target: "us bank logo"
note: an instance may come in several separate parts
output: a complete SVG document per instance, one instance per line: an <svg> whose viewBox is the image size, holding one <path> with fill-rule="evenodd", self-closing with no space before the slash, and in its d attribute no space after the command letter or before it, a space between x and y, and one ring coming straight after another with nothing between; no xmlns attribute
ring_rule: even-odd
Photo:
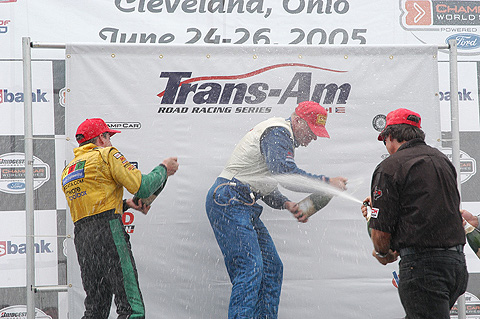
<svg viewBox="0 0 480 319"><path fill-rule="evenodd" d="M458 55L480 55L480 1L476 1L466 0L462 1L428 0L399 0L400 18L400 24L404 30L411 32L421 43L447 43L454 38L457 42Z"/></svg>

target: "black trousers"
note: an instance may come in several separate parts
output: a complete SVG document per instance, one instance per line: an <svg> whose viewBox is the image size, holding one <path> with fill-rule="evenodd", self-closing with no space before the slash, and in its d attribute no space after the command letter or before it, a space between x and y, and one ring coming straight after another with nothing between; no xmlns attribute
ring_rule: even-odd
<svg viewBox="0 0 480 319"><path fill-rule="evenodd" d="M450 319L449 312L459 296L465 292L468 280L468 273L463 252L447 250L440 251L430 251L402 256L400 261L399 284L398 290L402 304L406 312L406 319Z"/></svg>
<svg viewBox="0 0 480 319"><path fill-rule="evenodd" d="M113 295L117 310L118 318L145 318L145 313L143 299L139 288L137 271L132 253L128 235L125 231L119 214L114 214L113 210L82 219L75 223L74 236L74 242L81 271L82 283L86 293L84 319L108 319Z"/></svg>

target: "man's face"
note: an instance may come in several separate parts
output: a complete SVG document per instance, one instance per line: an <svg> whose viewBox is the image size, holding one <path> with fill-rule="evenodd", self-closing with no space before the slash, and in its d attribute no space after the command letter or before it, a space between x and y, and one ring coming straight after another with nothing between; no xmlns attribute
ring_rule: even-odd
<svg viewBox="0 0 480 319"><path fill-rule="evenodd" d="M294 122L293 128L296 141L302 146L306 146L313 140L317 140L317 136L312 132L307 123L307 122L299 117L298 116Z"/></svg>
<svg viewBox="0 0 480 319"><path fill-rule="evenodd" d="M110 139L110 133L107 132L105 133L100 134L97 141L97 145L103 147L107 147L112 146Z"/></svg>
<svg viewBox="0 0 480 319"><path fill-rule="evenodd" d="M396 152L397 148L395 144L393 142L390 136L386 136L383 141L386 148L389 154L391 155Z"/></svg>

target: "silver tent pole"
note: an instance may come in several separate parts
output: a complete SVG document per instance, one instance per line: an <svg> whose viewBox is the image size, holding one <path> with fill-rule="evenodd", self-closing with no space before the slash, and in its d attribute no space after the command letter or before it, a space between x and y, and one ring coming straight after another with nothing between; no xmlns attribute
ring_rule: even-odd
<svg viewBox="0 0 480 319"><path fill-rule="evenodd" d="M24 106L24 138L25 160L25 175L26 219L26 285L27 307L27 319L35 319L35 298L33 288L35 284L34 227L34 213L33 190L33 135L32 112L32 85L31 58L30 37L22 37L23 64Z"/></svg>
<svg viewBox="0 0 480 319"><path fill-rule="evenodd" d="M457 53L457 46L456 39L449 40L449 52L450 80L450 96L451 118L452 160L457 172L457 183L459 192L461 193L461 182L460 159L460 147L459 124L459 113L458 88L458 76ZM458 319L466 319L466 312L465 295L463 294L457 299L458 313Z"/></svg>

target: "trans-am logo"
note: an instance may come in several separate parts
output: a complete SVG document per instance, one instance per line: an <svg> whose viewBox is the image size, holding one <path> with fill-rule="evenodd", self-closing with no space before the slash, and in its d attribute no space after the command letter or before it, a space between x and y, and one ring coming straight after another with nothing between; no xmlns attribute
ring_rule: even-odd
<svg viewBox="0 0 480 319"><path fill-rule="evenodd" d="M271 104L285 104L288 99L294 99L297 103L307 100L317 101L327 108L329 104L346 104L351 90L351 83L313 83L312 69L319 70L329 73L346 73L347 71L324 68L307 64L293 63L283 63L269 66L243 74L231 75L208 75L192 77L192 72L161 72L160 78L166 78L167 82L164 90L157 94L163 104L179 106L187 104L204 105L227 105L244 104L255 106L271 98ZM282 85L278 84L273 85L262 81L254 82L256 76L271 70L291 67L305 70L294 72L288 82ZM329 111L333 113L345 113L345 107L341 106ZM159 113L166 109L161 107Z"/></svg>

